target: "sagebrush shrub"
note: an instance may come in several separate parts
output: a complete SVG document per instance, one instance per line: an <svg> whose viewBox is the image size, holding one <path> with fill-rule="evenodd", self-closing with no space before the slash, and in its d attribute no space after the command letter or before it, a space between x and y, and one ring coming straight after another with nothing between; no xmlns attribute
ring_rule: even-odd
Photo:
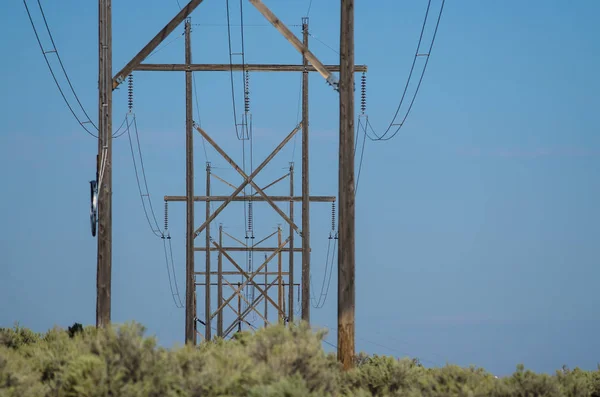
<svg viewBox="0 0 600 397"><path fill-rule="evenodd" d="M512 376L498 379L482 369L473 367L466 368L450 365L439 368L425 368L416 360L358 354L355 360L356 368L344 373L333 354L326 354L322 348L323 332L314 332L306 325L274 326L251 332L238 333L231 341L217 340L194 347L189 345L170 350L159 347L154 337L146 337L144 326L132 323L103 330L75 325L67 330L55 328L42 335L16 325L13 329L0 329L0 397L106 397L148 397L277 396L301 397L334 396L361 397L372 396L439 397L531 397L600 397L600 366L597 371L570 370L565 367L553 375L537 374L520 365Z"/></svg>

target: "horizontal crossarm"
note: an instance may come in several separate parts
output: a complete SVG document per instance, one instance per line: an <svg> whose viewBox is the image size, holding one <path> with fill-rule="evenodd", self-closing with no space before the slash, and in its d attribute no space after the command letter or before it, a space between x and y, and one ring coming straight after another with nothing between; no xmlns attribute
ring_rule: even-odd
<svg viewBox="0 0 600 397"><path fill-rule="evenodd" d="M306 66L299 64L189 64L152 64L142 63L135 67L134 71L173 72L183 72L187 71L198 72L224 72L237 71L260 72L319 72L316 68L310 65ZM323 65L330 72L340 72L340 66L338 65ZM355 72L367 72L369 68L365 65L355 65Z"/></svg>

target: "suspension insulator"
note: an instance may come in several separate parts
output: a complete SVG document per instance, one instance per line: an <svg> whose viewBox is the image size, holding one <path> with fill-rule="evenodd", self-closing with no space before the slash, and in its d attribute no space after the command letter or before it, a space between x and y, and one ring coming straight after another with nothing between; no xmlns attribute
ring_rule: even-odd
<svg viewBox="0 0 600 397"><path fill-rule="evenodd" d="M244 95L245 109L245 113L249 113L250 112L250 108L249 89L249 73L247 70L245 73L245 88Z"/></svg>
<svg viewBox="0 0 600 397"><path fill-rule="evenodd" d="M332 232L335 231L335 202L332 202L332 226L331 230Z"/></svg>
<svg viewBox="0 0 600 397"><path fill-rule="evenodd" d="M168 229L168 203L169 202L165 201L164 216L164 232L167 233Z"/></svg>
<svg viewBox="0 0 600 397"><path fill-rule="evenodd" d="M361 77L361 111L363 115L365 114L366 110L366 73L363 72L363 73Z"/></svg>
<svg viewBox="0 0 600 397"><path fill-rule="evenodd" d="M129 74L128 79L128 104L129 112L131 112L133 108L133 75L131 74Z"/></svg>
<svg viewBox="0 0 600 397"><path fill-rule="evenodd" d="M248 215L249 213L248 220L248 229L250 233L250 238L253 239L255 238L254 234L253 223L253 205L252 201L249 201L248 204Z"/></svg>

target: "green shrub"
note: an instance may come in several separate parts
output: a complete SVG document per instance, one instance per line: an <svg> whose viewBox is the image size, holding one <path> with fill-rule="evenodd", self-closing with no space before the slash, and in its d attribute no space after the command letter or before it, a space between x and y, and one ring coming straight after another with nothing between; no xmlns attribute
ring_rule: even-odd
<svg viewBox="0 0 600 397"><path fill-rule="evenodd" d="M451 364L441 368L425 368L416 360L358 354L355 360L356 368L347 372L342 371L334 354L326 354L321 347L324 332L313 333L307 325L277 326L261 329L255 333L243 332L231 340L222 340L169 350L158 347L155 337L146 337L144 327L134 323L103 330L76 324L66 330L55 327L42 336L17 325L12 329L0 329L0 397L35 397L39 396L66 397L115 397L278 396L301 397L334 396L479 397L487 396L496 397L600 397L600 368L596 371L571 370L565 367L553 375L536 374L520 365L512 376L499 379L477 367L462 368Z"/></svg>

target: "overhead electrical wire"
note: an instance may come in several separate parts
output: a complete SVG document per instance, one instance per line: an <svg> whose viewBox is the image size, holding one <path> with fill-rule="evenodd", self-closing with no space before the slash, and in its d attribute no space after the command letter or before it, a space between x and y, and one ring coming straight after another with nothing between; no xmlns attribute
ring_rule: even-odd
<svg viewBox="0 0 600 397"><path fill-rule="evenodd" d="M169 281L169 285L171 289L171 293L174 303L177 308L183 308L184 306L180 296L176 278L174 268L172 264L174 263L173 258L171 242L171 239L163 239L163 246L165 258ZM173 277L175 285L175 291L172 286L172 281L171 272L173 272ZM170 254L170 264L169 262L169 258L168 251ZM168 242L168 248L167 245L167 240Z"/></svg>
<svg viewBox="0 0 600 397"><path fill-rule="evenodd" d="M56 46L51 32L43 11L40 1L38 0L38 5L42 14L46 28L50 37L54 49L50 51L45 51L30 11L28 6L26 0L23 0L29 19L38 43L50 72L57 87L63 99L73 116L84 130L91 136L98 139L98 135L86 128L85 124L88 123L92 125L97 132L97 127L89 117L73 87L70 79L65 69ZM47 55L49 53L55 53L66 79L73 94L87 119L87 121L82 121L73 108L73 107L69 102L58 80Z"/></svg>
<svg viewBox="0 0 600 397"><path fill-rule="evenodd" d="M226 6L228 34L229 59L230 69L231 94L232 98L232 108L234 120L235 129L238 140L244 139L240 135L238 129L237 116L237 112L235 91L235 87L233 73L233 58L231 38L230 10L229 1L230 0L226 0Z"/></svg>
<svg viewBox="0 0 600 397"><path fill-rule="evenodd" d="M404 125L407 118L411 111L422 82L430 57L431 53L437 34L444 7L445 0L442 1L431 43L426 53L421 53L420 50L424 33L429 17L429 13L431 4L431 0L428 3L421 31L409 75L399 104L393 118L385 132L381 135L377 135L367 116L366 121L366 126L375 137L367 136L371 141L387 141L395 137L400 130ZM418 83L407 110L404 115L401 122L396 122L398 115L406 97L406 94L412 78L417 59L424 56L426 59ZM397 127L390 137L386 137L393 127Z"/></svg>
<svg viewBox="0 0 600 397"><path fill-rule="evenodd" d="M85 127L85 124L91 124L97 132L98 128L89 116L77 94L58 50L51 30L42 5L39 0L37 2L47 32L52 45L53 49L48 51L44 50L38 31L28 6L26 0L23 0L28 16L30 22L39 45L53 79L64 101L74 117L80 125L87 133L95 138L99 138L96 134ZM67 98L50 63L48 56L49 52L55 54L68 85L77 103L83 112L87 121L82 121ZM118 138L126 133L126 129L123 128L126 121L126 117L123 122L117 130L113 134L114 139Z"/></svg>
<svg viewBox="0 0 600 397"><path fill-rule="evenodd" d="M312 306L317 309L323 308L327 300L328 295L331 284L332 277L334 265L334 261L337 244L337 232L335 238L330 238L328 244L326 258L325 269L321 286L320 293L318 299L314 296L314 287L312 284L312 276L310 281L312 294L311 301L316 301L316 303L311 303ZM334 241L333 246L333 252L331 249L331 243L332 239Z"/></svg>
<svg viewBox="0 0 600 397"><path fill-rule="evenodd" d="M136 179L143 208L148 224L150 227L153 234L157 237L161 238L165 235L161 231L157 221L156 215L154 211L148 190L147 180L143 160L139 138L139 136L135 114L132 115L133 121L132 123L135 131L137 145L140 161L140 166L145 190L142 192L142 185L140 179L137 163L135 159L135 154L133 142L131 135L130 129L128 126L127 130L133 162ZM149 204L147 209L144 197L148 197Z"/></svg>
<svg viewBox="0 0 600 397"><path fill-rule="evenodd" d="M137 117L133 110L133 76L130 74L128 91L129 97L129 112L126 116L126 132L128 136L129 143L137 185L145 216L152 233L157 237L163 239L163 248L169 281L169 286L175 306L179 308L183 308L175 271L170 232L168 228L168 203L165 203L165 209L164 230L161 231L157 219L156 213L153 207L148 185L137 123ZM135 154L134 143L132 136L131 125L133 127L140 165L139 170L137 163ZM148 206L147 206L144 198L148 199ZM140 178L140 170L143 177Z"/></svg>
<svg viewBox="0 0 600 397"><path fill-rule="evenodd" d="M310 13L313 1L314 0L309 0L309 2L308 9L306 13L306 17L308 18Z"/></svg>

